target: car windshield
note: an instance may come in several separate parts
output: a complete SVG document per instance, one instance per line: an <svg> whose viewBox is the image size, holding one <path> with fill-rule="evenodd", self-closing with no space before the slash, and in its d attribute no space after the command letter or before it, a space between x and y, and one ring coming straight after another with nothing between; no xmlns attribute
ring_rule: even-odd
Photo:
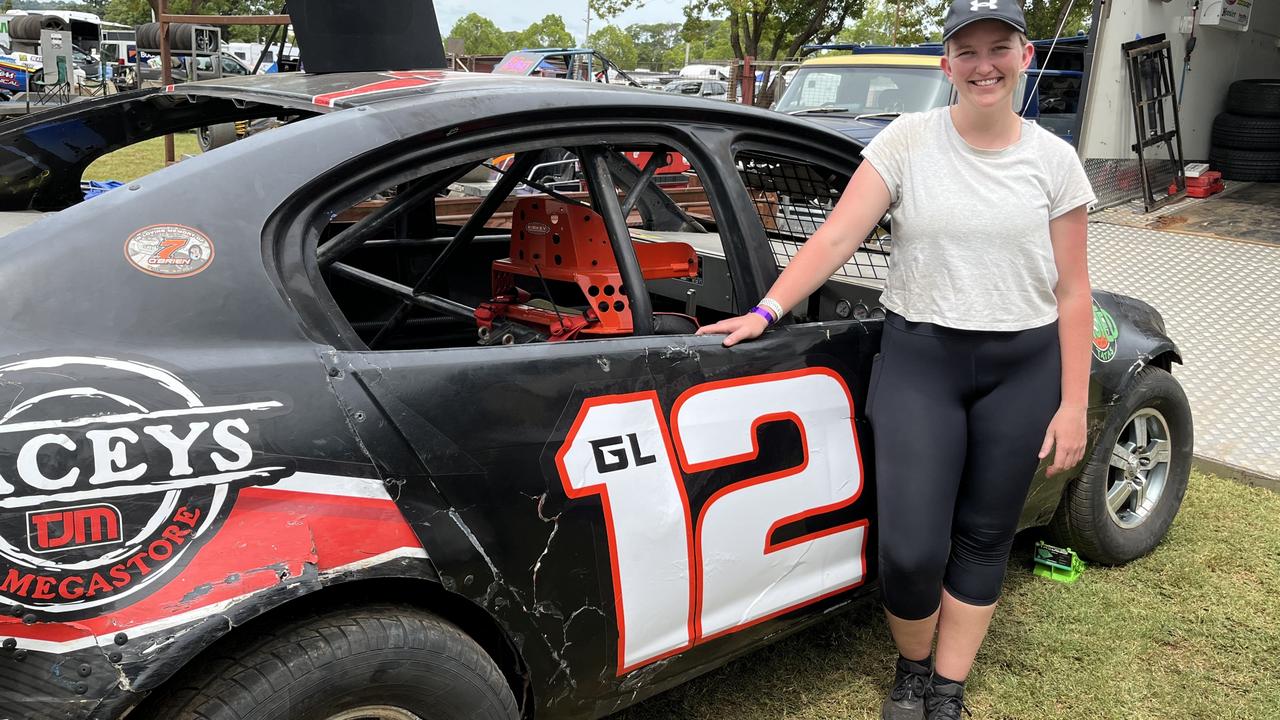
<svg viewBox="0 0 1280 720"><path fill-rule="evenodd" d="M949 102L951 87L941 68L868 66L821 66L798 69L775 110L791 113L819 110L830 112L846 112L857 115L888 113L918 112L945 105Z"/></svg>

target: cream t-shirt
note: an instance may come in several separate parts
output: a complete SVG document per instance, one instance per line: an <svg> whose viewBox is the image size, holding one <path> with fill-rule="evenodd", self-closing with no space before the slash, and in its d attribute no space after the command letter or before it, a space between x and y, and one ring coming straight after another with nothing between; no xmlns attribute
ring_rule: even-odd
<svg viewBox="0 0 1280 720"><path fill-rule="evenodd" d="M1031 121L1023 120L1019 141L998 151L973 148L956 131L947 106L920 113L903 114L879 133L862 154L881 175L891 194L892 248L882 305L909 320L968 330L1013 331L1042 326L1058 318L1054 291L1058 278L1049 232L1049 221L1069 211L1097 200L1073 147Z"/></svg>

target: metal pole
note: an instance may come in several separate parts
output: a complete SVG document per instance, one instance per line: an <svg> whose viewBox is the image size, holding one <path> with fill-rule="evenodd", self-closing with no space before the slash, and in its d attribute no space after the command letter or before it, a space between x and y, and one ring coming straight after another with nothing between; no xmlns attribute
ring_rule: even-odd
<svg viewBox="0 0 1280 720"><path fill-rule="evenodd" d="M590 40L591 10L590 0L588 0L586 8L587 12L586 17L586 30L583 42L584 46L590 46Z"/></svg>
<svg viewBox="0 0 1280 720"><path fill-rule="evenodd" d="M171 54L169 50L169 24L164 18L168 10L168 0L159 0L158 5L160 18L159 31L162 71L162 86L167 87L172 84L171 64ZM166 134L164 138L165 166L170 165L175 161L175 153L174 138L172 134Z"/></svg>
<svg viewBox="0 0 1280 720"><path fill-rule="evenodd" d="M686 42L685 65L689 65L690 57L690 53L691 43L686 36ZM690 9L691 11L692 0L689 0L686 7L686 21L688 20Z"/></svg>

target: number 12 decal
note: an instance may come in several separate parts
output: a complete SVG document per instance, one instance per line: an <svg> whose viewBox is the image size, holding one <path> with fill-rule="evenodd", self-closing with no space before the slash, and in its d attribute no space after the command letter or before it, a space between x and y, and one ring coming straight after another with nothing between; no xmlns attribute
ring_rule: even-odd
<svg viewBox="0 0 1280 720"><path fill-rule="evenodd" d="M619 637L618 675L688 649L695 644L734 632L857 586L865 577L866 519L775 543L771 539L778 528L851 505L861 493L863 481L851 396L841 377L823 367L700 384L686 391L674 403L669 431L655 391L586 399L555 460L568 497L600 496L607 531ZM694 523L682 475L747 462L758 457L757 430L761 424L782 420L797 425L804 453L800 466L737 481L711 495Z"/></svg>

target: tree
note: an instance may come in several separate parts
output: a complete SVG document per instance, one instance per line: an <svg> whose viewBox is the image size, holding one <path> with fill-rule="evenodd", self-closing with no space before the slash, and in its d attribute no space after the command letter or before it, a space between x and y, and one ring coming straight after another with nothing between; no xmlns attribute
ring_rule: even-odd
<svg viewBox="0 0 1280 720"><path fill-rule="evenodd" d="M751 56L761 60L769 60L796 55L804 44L827 42L841 30L847 20L860 14L865 0L711 0L696 8L691 5L686 8L687 21L685 27L686 40L692 42L689 33L705 13L713 18L727 17L731 50L735 58ZM646 0L590 0L591 10L603 18L612 17L626 9L643 5Z"/></svg>
<svg viewBox="0 0 1280 720"><path fill-rule="evenodd" d="M236 15L273 14L281 8L278 0L169 0L168 9L170 13L179 14ZM152 21L152 12L158 13L158 0L105 0L105 9L101 15L104 20L130 25L138 25ZM271 26L227 26L222 32L224 40L255 41L266 37L271 31Z"/></svg>
<svg viewBox="0 0 1280 720"><path fill-rule="evenodd" d="M1028 36L1033 39L1054 37L1062 18L1062 14L1069 4L1067 0L1025 0L1025 13L1028 25ZM1061 35L1066 36L1074 35L1083 30L1087 30L1091 20L1092 3L1076 0L1073 5L1062 26Z"/></svg>
<svg viewBox="0 0 1280 720"><path fill-rule="evenodd" d="M681 23L672 23L640 24L629 25L624 31L633 39L637 54L637 67L645 66L656 70L665 65L664 55L679 44L683 49L683 41L681 37Z"/></svg>
<svg viewBox="0 0 1280 720"><path fill-rule="evenodd" d="M492 21L473 12L458 19L447 36L461 38L464 42L464 52L471 55L501 55L511 50L516 43Z"/></svg>
<svg viewBox="0 0 1280 720"><path fill-rule="evenodd" d="M590 35L587 45L600 52L620 68L627 70L637 67L637 59L638 55L636 44L631 35L623 30L613 25L606 25Z"/></svg>
<svg viewBox="0 0 1280 720"><path fill-rule="evenodd" d="M686 23L676 44L668 50L663 59L663 66L670 69L679 68L686 64L686 40L689 44L687 56L690 62L705 61L716 63L726 62L734 57L730 39L728 21L723 19L707 20L697 19L693 22Z"/></svg>
<svg viewBox="0 0 1280 720"><path fill-rule="evenodd" d="M517 45L522 48L570 47L574 45L573 37L566 28L563 18L556 14L549 14L519 33Z"/></svg>

